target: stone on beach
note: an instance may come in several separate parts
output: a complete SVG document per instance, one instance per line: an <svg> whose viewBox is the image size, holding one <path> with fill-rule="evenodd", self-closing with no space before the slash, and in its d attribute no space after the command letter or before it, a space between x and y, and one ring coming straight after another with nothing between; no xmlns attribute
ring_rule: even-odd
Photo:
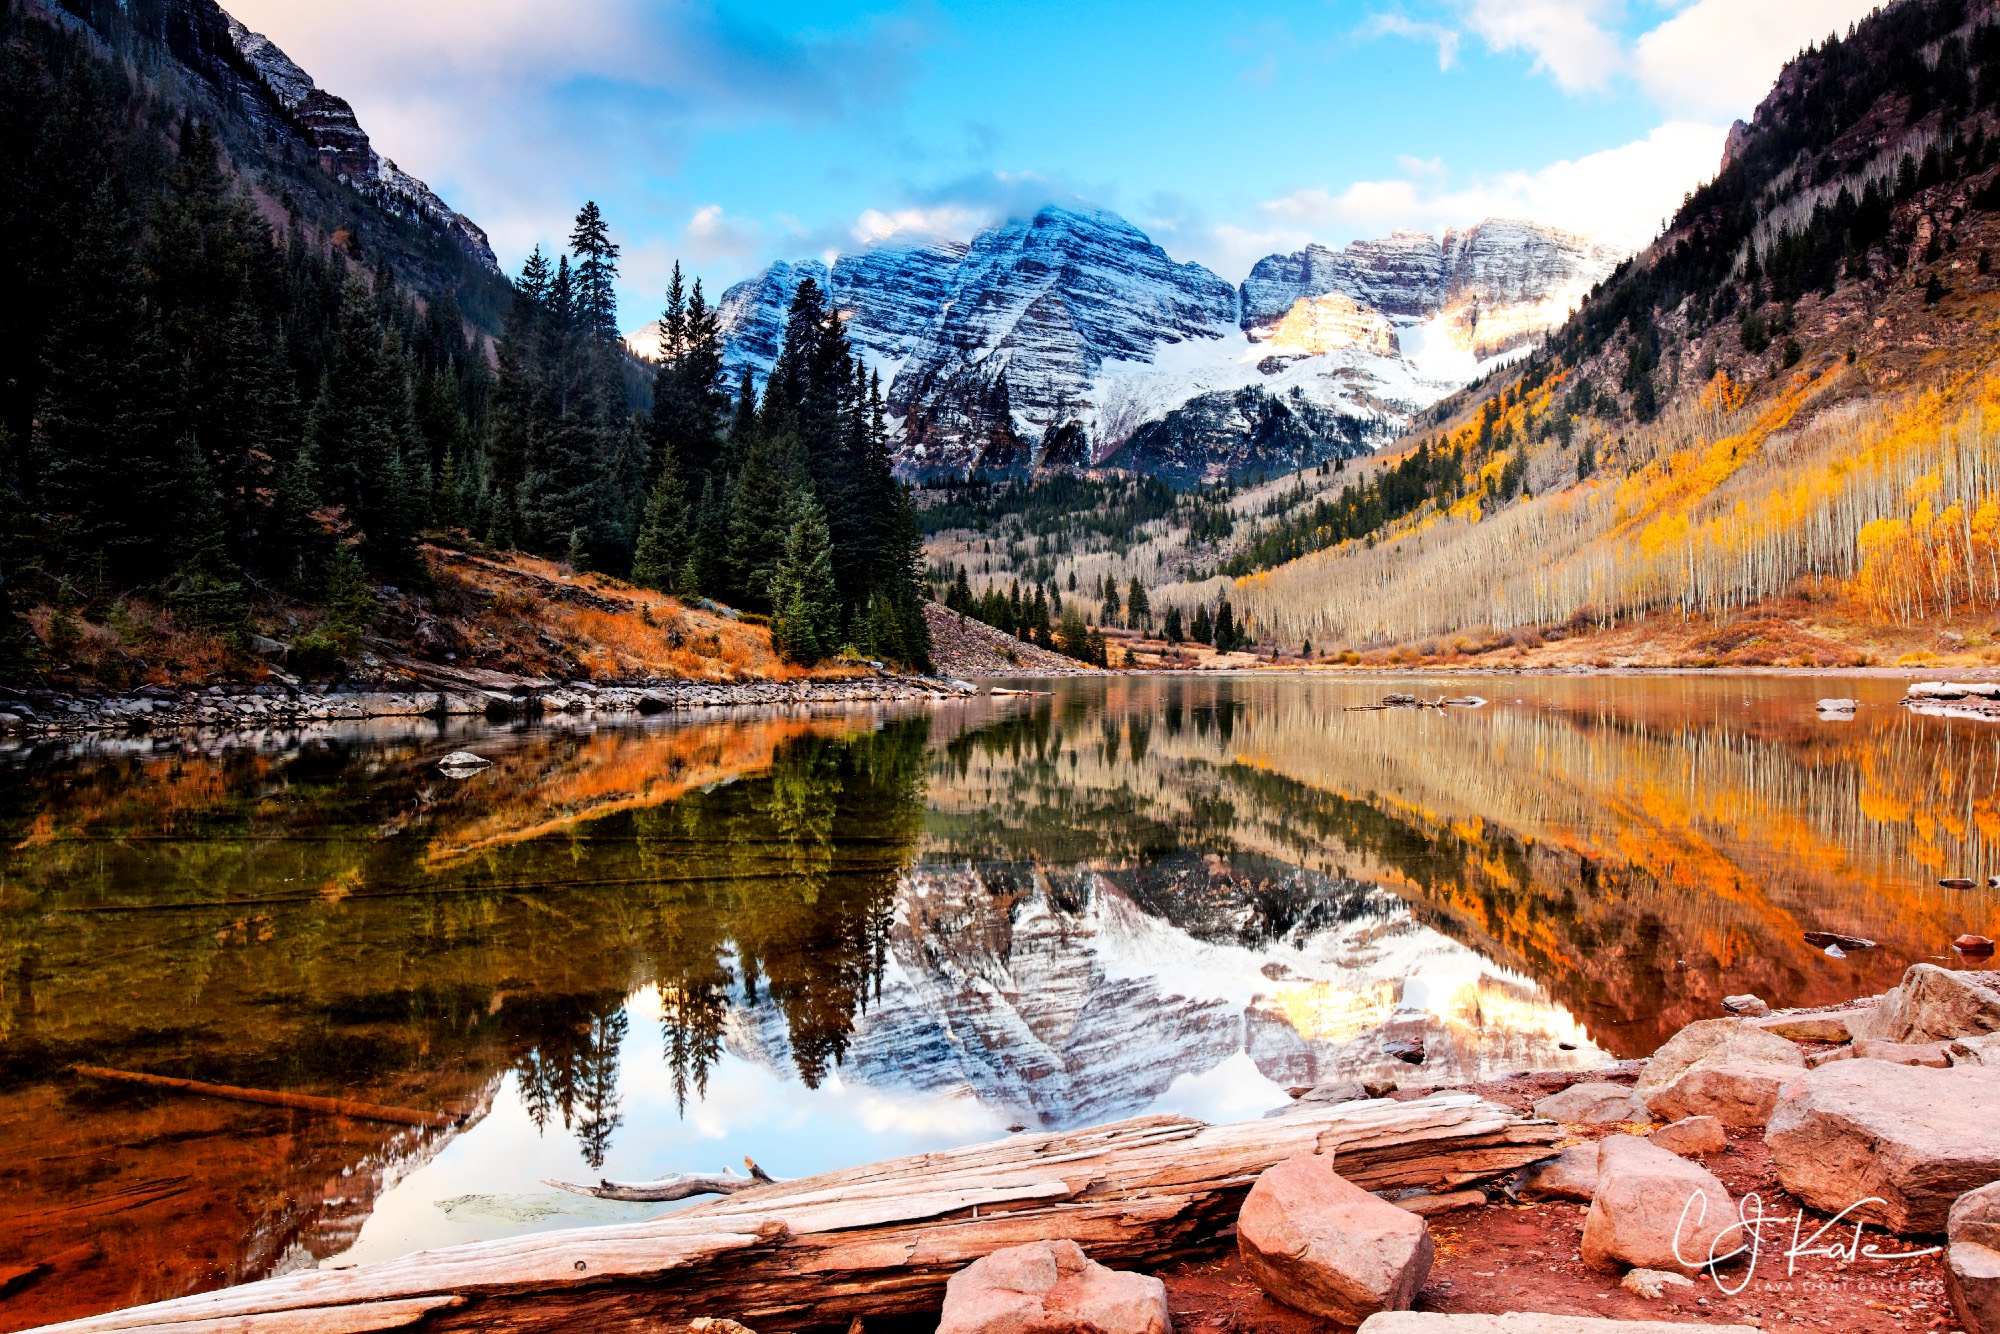
<svg viewBox="0 0 2000 1334"><path fill-rule="evenodd" d="M1271 1297L1298 1310L1352 1325L1379 1311L1409 1308L1429 1272L1435 1250L1422 1218L1385 1201L1336 1175L1332 1155L1300 1154L1265 1170L1250 1190L1238 1218L1239 1250L1248 1275Z"/></svg>
<svg viewBox="0 0 2000 1334"><path fill-rule="evenodd" d="M1694 1287L1694 1280L1680 1274L1668 1271L1643 1268L1636 1268L1627 1272L1621 1281L1620 1286L1647 1300L1660 1300L1670 1287Z"/></svg>
<svg viewBox="0 0 2000 1334"><path fill-rule="evenodd" d="M1960 1196L1951 1209L1947 1226L1948 1248L1946 1270L1946 1291L1960 1320L1970 1334L2000 1334L2000 1181Z"/></svg>
<svg viewBox="0 0 2000 1334"><path fill-rule="evenodd" d="M1599 1141L1587 1141L1566 1147L1553 1160L1526 1168L1516 1192L1523 1200L1561 1199L1588 1202L1593 1198L1597 1184Z"/></svg>
<svg viewBox="0 0 2000 1334"><path fill-rule="evenodd" d="M1647 1113L1634 1097L1632 1087L1607 1082L1593 1081L1578 1084L1537 1101L1533 1109L1536 1116L1563 1123L1606 1124L1648 1120Z"/></svg>
<svg viewBox="0 0 2000 1334"><path fill-rule="evenodd" d="M1770 1012L1769 1004L1753 994L1744 994L1725 996L1721 1002L1723 1009L1733 1015L1753 1018L1767 1016Z"/></svg>
<svg viewBox="0 0 2000 1334"><path fill-rule="evenodd" d="M2000 991L1968 975L1925 963L1914 964L1905 972L1901 984L1881 997L1866 1020L1856 1027L1853 1036L1897 1043L1926 1043L2000 1031Z"/></svg>
<svg viewBox="0 0 2000 1334"><path fill-rule="evenodd" d="M1683 1118L1653 1131L1646 1137L1649 1141L1677 1155L1685 1157L1721 1152L1728 1146L1723 1124L1716 1116L1697 1115Z"/></svg>
<svg viewBox="0 0 2000 1334"><path fill-rule="evenodd" d="M1495 1314L1453 1314L1409 1311L1381 1313L1363 1323L1358 1334L1690 1334L1690 1322L1626 1320L1601 1317L1522 1312ZM1698 1324L1699 1334L1760 1334L1756 1328L1748 1325Z"/></svg>
<svg viewBox="0 0 2000 1334"><path fill-rule="evenodd" d="M966 1267L948 1281L938 1334L1071 1334L1082 1329L1111 1334L1169 1334L1171 1326L1163 1281L1151 1276L1112 1270L1090 1259L1073 1240L1035 1242L996 1251Z"/></svg>
<svg viewBox="0 0 2000 1334"><path fill-rule="evenodd" d="M1724 1235L1738 1217L1735 1202L1722 1182L1706 1169L1644 1140L1628 1136L1614 1136L1600 1142L1598 1182L1582 1235L1581 1258L1591 1267L1606 1271L1626 1266L1666 1270L1689 1275L1697 1274L1713 1253L1718 1259L1736 1249L1734 1237Z"/></svg>
<svg viewBox="0 0 2000 1334"><path fill-rule="evenodd" d="M1806 1071L1802 1054L1797 1065L1770 1062L1718 1065L1694 1065L1670 1083L1648 1095L1646 1105L1654 1115L1670 1121L1694 1117L1713 1117L1729 1128L1760 1128L1766 1124L1784 1087Z"/></svg>
<svg viewBox="0 0 2000 1334"><path fill-rule="evenodd" d="M1950 1207L1961 1194L2000 1178L2000 1078L1982 1067L1940 1069L1859 1059L1823 1065L1787 1086L1765 1133L1773 1167L1783 1187L1811 1208L1830 1215L1870 1199L1847 1216L1879 1224L1894 1233L1942 1233Z"/></svg>
<svg viewBox="0 0 2000 1334"><path fill-rule="evenodd" d="M1684 1027L1654 1053L1639 1077L1634 1092L1643 1100L1697 1066L1750 1065L1773 1063L1804 1067L1803 1055L1792 1042L1745 1019L1727 1018L1694 1022Z"/></svg>

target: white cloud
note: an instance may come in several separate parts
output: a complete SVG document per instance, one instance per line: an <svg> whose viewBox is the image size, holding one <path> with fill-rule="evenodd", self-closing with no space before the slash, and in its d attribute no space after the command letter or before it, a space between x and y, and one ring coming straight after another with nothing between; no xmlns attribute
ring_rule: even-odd
<svg viewBox="0 0 2000 1334"><path fill-rule="evenodd" d="M998 220L989 209L949 203L931 207L909 207L890 210L867 209L860 214L851 230L853 241L870 246L893 239L969 239L974 233Z"/></svg>
<svg viewBox="0 0 2000 1334"><path fill-rule="evenodd" d="M1807 45L1818 42L1878 8L1880 0L1698 0L1637 39L1634 63L1639 84L1651 98L1674 114L1726 121L1747 116L1768 92L1783 65Z"/></svg>
<svg viewBox="0 0 2000 1334"><path fill-rule="evenodd" d="M1602 91L1625 63L1619 41L1603 24L1614 8L1613 0L1459 0L1459 7L1468 26L1494 51L1524 50L1534 55L1534 71L1549 73L1566 92Z"/></svg>
<svg viewBox="0 0 2000 1334"><path fill-rule="evenodd" d="M1336 193L1324 188L1307 189L1263 204L1263 212L1288 233L1309 233L1322 240L1377 236L1401 225L1433 230L1464 226L1491 216L1523 217L1635 248L1651 241L1688 192L1712 176L1718 165L1725 131L1716 126L1674 120L1656 129L1644 139L1531 171L1518 171L1477 178L1454 188L1433 180L1393 179L1357 182Z"/></svg>
<svg viewBox="0 0 2000 1334"><path fill-rule="evenodd" d="M1384 13L1371 16L1362 26L1360 33L1363 37L1396 36L1429 43L1435 46L1439 70L1449 70L1455 65L1462 35L1450 27L1435 23L1413 20L1401 14Z"/></svg>

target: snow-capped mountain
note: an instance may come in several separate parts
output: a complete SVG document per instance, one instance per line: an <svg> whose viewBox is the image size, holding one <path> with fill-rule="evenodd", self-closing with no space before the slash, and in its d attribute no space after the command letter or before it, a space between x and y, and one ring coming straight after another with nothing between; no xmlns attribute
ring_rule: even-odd
<svg viewBox="0 0 2000 1334"><path fill-rule="evenodd" d="M1236 1116L1284 1105L1284 1088L1342 1077L1441 1083L1475 1080L1519 1068L1590 1068L1608 1060L1570 1014L1535 985L1415 921L1405 902L1374 886L1298 872L1302 891L1337 908L1272 938L1256 931L1248 896L1220 890L1215 920L1172 920L1095 872L1045 872L1030 887L998 885L976 870L933 867L912 871L898 896L895 923L880 989L858 1017L840 1067L843 1080L868 1087L970 1092L982 1105L1041 1129L1085 1125L1162 1107L1196 1111L1216 1094L1203 1083L1221 1077ZM733 1055L783 1073L793 1064L785 1021L767 992L758 998L739 993L724 1039ZM1396 1039L1425 1049L1419 1068L1399 1060L1384 1044Z"/></svg>
<svg viewBox="0 0 2000 1334"><path fill-rule="evenodd" d="M495 274L501 272L485 232L470 220L449 207L424 183L377 155L348 102L319 88L313 78L265 36L251 31L233 17L225 15L229 38L251 71L318 155L321 168L371 197L380 207L410 222L427 225L453 238L473 259Z"/></svg>
<svg viewBox="0 0 2000 1334"><path fill-rule="evenodd" d="M719 306L731 372L767 375L781 342L785 315L798 284L810 275L847 315L849 336L888 384L905 469L918 473L1035 467L1124 466L1188 481L1360 452L1399 433L1413 413L1469 382L1558 324L1620 257L1611 247L1532 223L1496 219L1441 238L1409 230L1335 251L1319 245L1260 261L1239 290L1198 264L1175 262L1140 230L1109 212L1052 207L978 234L968 245L884 246L833 262L781 263L727 290Z"/></svg>

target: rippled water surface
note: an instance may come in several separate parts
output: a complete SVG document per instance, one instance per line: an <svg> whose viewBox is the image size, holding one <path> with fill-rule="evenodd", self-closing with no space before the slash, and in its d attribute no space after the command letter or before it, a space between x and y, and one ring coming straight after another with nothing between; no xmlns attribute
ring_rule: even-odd
<svg viewBox="0 0 2000 1334"><path fill-rule="evenodd" d="M225 737L170 736L0 752L0 1330L302 1268L383 1258L425 1246L659 1213L560 1193L544 1179L642 1178L754 1160L781 1177L1001 1135L1162 1110L1240 1119L1284 1103L1284 1088L1344 1074L1438 1081L1641 1054L1734 991L1804 1005L1882 989L1965 930L2000 935L1995 894L1938 889L1938 876L1998 872L2000 726L1904 714L1898 681L1715 677L1463 679L1417 690L1490 695L1480 710L1353 712L1397 683L1270 677L1056 682L1050 696L991 698L914 710L662 719L627 727L376 727ZM467 1114L459 1130L421 1130L116 1084L75 1074L77 1063ZM1881 947L1834 960L1801 941L1815 927L1875 938ZM454 748L481 752L494 766L460 781L434 768ZM1811 701L1831 693L1864 700L1855 722L1820 722ZM1392 1041L1422 1046L1416 1067L1384 1053Z"/></svg>

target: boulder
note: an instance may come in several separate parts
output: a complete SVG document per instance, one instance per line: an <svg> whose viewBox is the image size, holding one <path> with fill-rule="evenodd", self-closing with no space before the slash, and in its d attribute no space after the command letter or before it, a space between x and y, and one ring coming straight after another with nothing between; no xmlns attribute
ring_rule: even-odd
<svg viewBox="0 0 2000 1334"><path fill-rule="evenodd" d="M1634 1097L1632 1087L1607 1082L1583 1082L1535 1102L1533 1109L1536 1116L1563 1123L1605 1124L1648 1120L1647 1113Z"/></svg>
<svg viewBox="0 0 2000 1334"><path fill-rule="evenodd" d="M1594 1269L1613 1270L1624 1266L1661 1269L1693 1276L1703 1268L1713 1251L1719 1257L1736 1249L1734 1237L1724 1235L1737 1218L1736 1205L1723 1183L1707 1170L1647 1141L1628 1136L1615 1136L1600 1142L1598 1182L1582 1235L1581 1258Z"/></svg>
<svg viewBox="0 0 2000 1334"><path fill-rule="evenodd" d="M1778 1013L1752 1021L1754 1026L1780 1037L1796 1042L1845 1043L1852 1039L1851 1026L1868 1014L1871 1007L1850 1007L1836 1010L1796 1014Z"/></svg>
<svg viewBox="0 0 2000 1334"><path fill-rule="evenodd" d="M1852 1048L1854 1058L1879 1060L1894 1064L1918 1065L1936 1068L1948 1068L1952 1063L1947 1042L1913 1043L1900 1043L1864 1038L1855 1041Z"/></svg>
<svg viewBox="0 0 2000 1334"><path fill-rule="evenodd" d="M1745 994L1725 996L1721 1003L1724 1010L1731 1014L1750 1018L1768 1016L1770 1012L1769 1004L1753 994Z"/></svg>
<svg viewBox="0 0 2000 1334"><path fill-rule="evenodd" d="M1378 1311L1408 1309L1428 1274L1435 1251L1423 1219L1348 1182L1335 1173L1332 1156L1307 1153L1265 1169L1250 1190L1237 1220L1239 1249L1248 1275L1272 1298L1300 1310L1353 1326Z"/></svg>
<svg viewBox="0 0 2000 1334"><path fill-rule="evenodd" d="M1814 1209L1831 1215L1872 1197L1848 1215L1900 1234L1943 1232L1951 1204L1963 1193L2000 1178L2000 1078L1979 1067L1946 1070L1857 1059L1824 1065L1788 1085L1771 1117L1765 1137L1775 1172L1786 1190Z"/></svg>
<svg viewBox="0 0 2000 1334"><path fill-rule="evenodd" d="M1625 1320L1602 1317L1516 1312L1497 1314L1452 1314L1428 1312L1387 1312L1372 1317L1360 1327L1359 1334L1690 1334L1690 1322ZM1698 1324L1699 1334L1760 1334L1755 1327L1746 1325Z"/></svg>
<svg viewBox="0 0 2000 1334"><path fill-rule="evenodd" d="M1900 985L1881 997L1866 1020L1854 1029L1854 1036L1898 1043L1927 1043L2000 1031L2000 991L1978 980L1979 976L1958 972L1919 962L1906 971Z"/></svg>
<svg viewBox="0 0 2000 1334"><path fill-rule="evenodd" d="M1798 1065L1771 1063L1715 1065L1698 1064L1647 1096L1646 1105L1653 1114L1669 1121L1698 1116L1714 1117L1727 1127L1754 1128L1765 1126L1783 1088L1806 1071L1802 1054Z"/></svg>
<svg viewBox="0 0 2000 1334"><path fill-rule="evenodd" d="M1396 1207L1424 1217L1471 1207L1482 1207L1489 1202L1485 1192L1476 1188L1442 1193L1424 1192L1394 1200Z"/></svg>
<svg viewBox="0 0 2000 1334"><path fill-rule="evenodd" d="M1564 1148L1555 1158L1525 1169L1516 1193L1525 1200L1561 1199L1588 1202L1594 1195L1597 1181L1599 1141L1587 1141Z"/></svg>
<svg viewBox="0 0 2000 1334"><path fill-rule="evenodd" d="M1648 1141L1679 1156L1686 1157L1721 1152L1728 1146L1723 1124L1718 1118L1706 1114L1687 1117L1652 1131L1647 1137Z"/></svg>
<svg viewBox="0 0 2000 1334"><path fill-rule="evenodd" d="M1959 1039L1945 1045L1954 1066L1981 1066L2000 1069L2000 1034L1990 1034L1979 1037Z"/></svg>
<svg viewBox="0 0 2000 1334"><path fill-rule="evenodd" d="M1670 1287L1694 1287L1694 1280L1680 1274L1662 1270L1638 1268L1628 1271L1621 1281L1620 1286L1647 1300L1660 1300Z"/></svg>
<svg viewBox="0 0 2000 1334"><path fill-rule="evenodd" d="M1683 1028L1655 1052L1638 1079L1634 1091L1642 1100L1696 1066L1783 1064L1804 1067L1803 1055L1793 1043L1746 1020L1726 1018L1696 1022Z"/></svg>
<svg viewBox="0 0 2000 1334"><path fill-rule="evenodd" d="M2000 1181L1960 1196L1950 1211L1947 1226L1946 1289L1957 1316L1969 1334L2000 1334Z"/></svg>
<svg viewBox="0 0 2000 1334"><path fill-rule="evenodd" d="M1170 1334L1171 1325L1163 1282L1151 1276L1112 1270L1089 1259L1073 1240L1035 1242L993 1252L952 1276L947 1285L938 1334L1071 1334L1079 1330L1101 1331L1105 1334Z"/></svg>

